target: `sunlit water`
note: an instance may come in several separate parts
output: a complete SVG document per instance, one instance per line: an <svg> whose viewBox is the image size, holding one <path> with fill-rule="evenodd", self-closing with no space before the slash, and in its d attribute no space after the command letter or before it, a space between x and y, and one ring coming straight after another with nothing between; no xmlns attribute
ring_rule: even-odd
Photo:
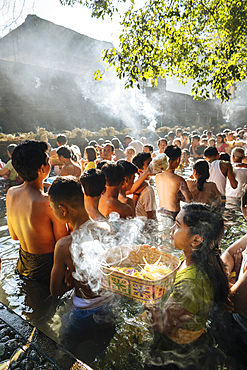
<svg viewBox="0 0 247 370"><path fill-rule="evenodd" d="M37 327L54 340L59 342L59 331L62 316L72 307L71 291L60 300L53 299L47 291L38 284L21 279L15 270L18 257L19 243L10 238L7 226L5 200L6 194L9 184L2 180L0 184L0 255L2 259L2 265L0 291L0 301L6 305L19 315ZM112 333L108 343L103 349L91 340L78 345L74 354L95 369L144 369L145 360L148 355L152 341L152 336L147 325L140 318L144 311L144 307L140 304L125 297L117 297L115 302L116 324L116 332ZM157 225L150 223L142 241L179 256L179 252L172 249L169 242L169 229L172 223L161 217ZM225 236L222 242L222 249L224 249L247 232L247 225L240 211L227 214L226 229ZM179 171L187 178L191 173L191 168Z"/></svg>

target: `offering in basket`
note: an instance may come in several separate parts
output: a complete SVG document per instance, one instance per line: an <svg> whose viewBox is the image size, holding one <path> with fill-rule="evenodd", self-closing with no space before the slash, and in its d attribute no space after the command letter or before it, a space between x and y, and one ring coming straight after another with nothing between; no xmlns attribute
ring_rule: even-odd
<svg viewBox="0 0 247 370"><path fill-rule="evenodd" d="M137 300L147 305L152 305L158 302L166 292L172 288L175 279L176 273L180 265L180 260L176 257L168 253L143 245L145 246L135 246L126 258L122 259L118 265L114 259L114 253L106 257L106 263L103 267L103 272L102 285L107 289L119 294L124 295Z"/></svg>
<svg viewBox="0 0 247 370"><path fill-rule="evenodd" d="M169 164L167 155L165 153L161 153L154 157L149 165L149 167L152 173L155 174L159 172L164 171L168 168L168 164Z"/></svg>

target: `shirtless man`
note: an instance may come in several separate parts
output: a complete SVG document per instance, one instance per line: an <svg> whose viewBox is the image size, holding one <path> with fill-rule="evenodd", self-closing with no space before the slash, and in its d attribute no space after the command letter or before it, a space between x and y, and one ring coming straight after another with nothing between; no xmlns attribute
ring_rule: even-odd
<svg viewBox="0 0 247 370"><path fill-rule="evenodd" d="M80 181L83 187L84 193L84 200L85 208L87 212L91 219L97 221L102 220L106 220L102 213L99 212L98 208L101 195L105 192L105 188L106 182L105 176L101 170L95 169L92 168L82 174Z"/></svg>
<svg viewBox="0 0 247 370"><path fill-rule="evenodd" d="M54 181L49 190L49 196L50 206L58 220L62 223L68 223L73 227L73 232L69 236L62 238L56 243L54 255L54 265L52 269L51 277L50 290L53 297L61 297L66 292L74 288L73 307L70 312L64 315L62 319L62 326L60 332L60 340L65 347L69 350L75 350L74 346L78 343L78 338L88 340L90 335L95 331L100 335L98 332L101 326L95 319L95 315L105 312L108 307L108 303L113 297L112 293L105 291L98 293L94 292L88 282L88 274L90 274L88 267L83 265L83 246L77 244L80 243L95 242L95 240L101 241L100 236L100 231L107 233L110 232L110 226L106 223L90 221L87 213L84 207L84 197L81 185L79 180L71 176L59 177ZM74 241L76 249L72 247ZM79 272L76 268L79 267Z"/></svg>
<svg viewBox="0 0 247 370"><path fill-rule="evenodd" d="M159 208L158 212L175 220L176 216L180 210L180 202L182 199L181 194L182 194L186 202L191 202L193 198L183 177L176 174L175 173L176 168L179 166L181 154L181 149L175 145L171 145L166 148L165 153L169 159L169 165L167 170L156 175L155 179L156 185L159 201Z"/></svg>
<svg viewBox="0 0 247 370"><path fill-rule="evenodd" d="M26 277L48 284L53 262L53 254L56 241L62 237L68 235L67 227L56 219L49 205L48 195L43 192L43 182L48 176L51 168L49 158L47 153L48 147L45 142L31 141L26 141L17 146L14 151L12 157L13 166L25 182L21 185L12 187L8 190L6 198L7 219L10 235L12 239L20 241L19 260L18 258L17 269L20 274Z"/></svg>
<svg viewBox="0 0 247 370"><path fill-rule="evenodd" d="M63 165L59 173L59 176L66 176L70 175L75 176L79 178L81 174L81 168L79 164L75 162L77 159L76 155L72 151L69 146L65 145L64 146L60 146L57 151L58 156L60 161Z"/></svg>
<svg viewBox="0 0 247 370"><path fill-rule="evenodd" d="M105 193L101 197L99 203L99 212L108 217L111 212L115 212L119 213L120 217L121 218L134 217L134 212L130 205L121 202L118 198L119 194L124 178L124 171L123 167L119 164L111 163L107 163L102 167L102 171L105 175L106 179L106 189Z"/></svg>
<svg viewBox="0 0 247 370"><path fill-rule="evenodd" d="M122 165L124 169L125 174L122 186L120 190L118 199L123 203L125 203L131 206L133 210L134 215L135 217L135 204L134 200L126 195L126 192L130 190L132 188L135 178L136 173L138 172L138 168L132 163L131 163L126 160L119 160L117 163Z"/></svg>

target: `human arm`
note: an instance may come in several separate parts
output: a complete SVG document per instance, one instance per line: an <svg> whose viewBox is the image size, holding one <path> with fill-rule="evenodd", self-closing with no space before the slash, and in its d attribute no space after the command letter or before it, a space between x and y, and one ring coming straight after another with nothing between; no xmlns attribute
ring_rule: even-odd
<svg viewBox="0 0 247 370"><path fill-rule="evenodd" d="M247 271L245 271L241 278L230 288L230 293L229 297L231 301L232 301L234 305L234 309L233 312L238 313L239 313L243 312L247 310L247 293L246 295L247 287Z"/></svg>
<svg viewBox="0 0 247 370"><path fill-rule="evenodd" d="M192 201L193 201L193 197L191 193L185 180L181 177L180 186L179 190L180 190L185 199L186 202L188 203Z"/></svg>
<svg viewBox="0 0 247 370"><path fill-rule="evenodd" d="M4 167L0 169L0 176L8 175L10 173L10 169L6 166L4 166Z"/></svg>
<svg viewBox="0 0 247 370"><path fill-rule="evenodd" d="M238 251L242 251L245 250L247 243L247 234L235 242L229 247L225 250L221 257L221 258L224 263L226 267L226 271L229 275L233 270L234 272L235 263L234 254L239 253Z"/></svg>
<svg viewBox="0 0 247 370"><path fill-rule="evenodd" d="M52 296L57 298L62 296L63 294L72 289L71 285L68 281L68 277L66 260L68 255L68 250L70 243L69 239L62 239L57 242L55 247L54 256L54 262L53 267L51 272L50 291Z"/></svg>
<svg viewBox="0 0 247 370"><path fill-rule="evenodd" d="M152 307L151 309L147 309L149 313L149 318L155 330L162 334L166 334L168 337L175 331L182 326L194 315L181 306L170 297L167 301L162 310L157 306Z"/></svg>
<svg viewBox="0 0 247 370"><path fill-rule="evenodd" d="M11 206L12 194L13 188L10 188L7 193L6 198L6 202L7 218L7 222L10 235L13 240L18 240L18 238L13 228L11 218L11 210L10 212Z"/></svg>
<svg viewBox="0 0 247 370"><path fill-rule="evenodd" d="M143 174L139 176L139 178L135 181L130 190L127 191L126 194L127 195L135 193L141 186L148 176L152 174L152 173L149 167L147 167L147 168L143 173Z"/></svg>
<svg viewBox="0 0 247 370"><path fill-rule="evenodd" d="M220 165L221 169L223 169L223 171L222 171L228 178L230 182L231 187L234 189L236 189L238 185L238 181L236 180L235 175L233 171L233 168L231 164L227 162L221 162Z"/></svg>

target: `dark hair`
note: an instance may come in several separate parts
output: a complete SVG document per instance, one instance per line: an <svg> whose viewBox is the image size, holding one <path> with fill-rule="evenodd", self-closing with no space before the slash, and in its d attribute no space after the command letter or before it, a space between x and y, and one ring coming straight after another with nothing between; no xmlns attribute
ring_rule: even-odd
<svg viewBox="0 0 247 370"><path fill-rule="evenodd" d="M151 158L151 154L150 153L142 152L140 153L139 153L133 157L132 162L138 169L142 169L144 165L144 163L146 160Z"/></svg>
<svg viewBox="0 0 247 370"><path fill-rule="evenodd" d="M71 159L75 161L77 160L77 158L76 156L73 152L69 146L65 145L63 145L58 148L56 152L57 152L58 156L62 156L67 159Z"/></svg>
<svg viewBox="0 0 247 370"><path fill-rule="evenodd" d="M150 144L146 144L143 146L143 150L144 148L148 148L151 154L152 152L153 154L154 148L154 146Z"/></svg>
<svg viewBox="0 0 247 370"><path fill-rule="evenodd" d="M165 154L168 156L171 161L173 161L181 157L181 149L176 145L171 145L167 146L165 150Z"/></svg>
<svg viewBox="0 0 247 370"><path fill-rule="evenodd" d="M216 137L220 137L221 138L221 142L224 143L224 138L226 137L222 134L219 134L219 132L216 136Z"/></svg>
<svg viewBox="0 0 247 370"><path fill-rule="evenodd" d="M231 158L230 160L230 155L227 153L220 153L219 158L219 160L221 160L225 161L230 162Z"/></svg>
<svg viewBox="0 0 247 370"><path fill-rule="evenodd" d="M109 141L110 142L106 142L103 147L103 148L107 146L110 146L112 150L112 154L115 150L115 148L113 144Z"/></svg>
<svg viewBox="0 0 247 370"><path fill-rule="evenodd" d="M87 171L84 172L80 179L80 181L83 187L86 196L93 197L99 196L103 191L105 187L106 181L104 173L100 170L92 168Z"/></svg>
<svg viewBox="0 0 247 370"><path fill-rule="evenodd" d="M219 153L216 147L207 147L204 151L204 156L207 158L209 158L217 156Z"/></svg>
<svg viewBox="0 0 247 370"><path fill-rule="evenodd" d="M111 141L115 148L115 149L119 149L121 144L120 140L119 139L115 137L115 139L114 137Z"/></svg>
<svg viewBox="0 0 247 370"><path fill-rule="evenodd" d="M62 134L58 134L57 139L56 138L57 143L61 145L65 145L67 143L67 139L66 135Z"/></svg>
<svg viewBox="0 0 247 370"><path fill-rule="evenodd" d="M161 141L165 141L167 145L168 142L167 139L163 137L164 138L159 138L157 142L158 147Z"/></svg>
<svg viewBox="0 0 247 370"><path fill-rule="evenodd" d="M101 160L101 161L97 163L96 168L100 170L101 170L104 165L108 163L113 163L111 161L107 160Z"/></svg>
<svg viewBox="0 0 247 370"><path fill-rule="evenodd" d="M169 137L173 139L174 139L175 135L176 134L172 131L169 131L167 135Z"/></svg>
<svg viewBox="0 0 247 370"><path fill-rule="evenodd" d="M82 206L84 207L84 195L82 189L81 183L76 177L72 176L62 176L56 178L49 189L48 194L52 202L58 205L64 202L74 209L77 209Z"/></svg>
<svg viewBox="0 0 247 370"><path fill-rule="evenodd" d="M123 159L121 159L117 161L117 163L123 166L124 170L124 176L130 177L134 174L138 172L138 167L132 163L127 161Z"/></svg>
<svg viewBox="0 0 247 370"><path fill-rule="evenodd" d="M189 133L187 132L183 132L182 135L182 137L189 136Z"/></svg>
<svg viewBox="0 0 247 370"><path fill-rule="evenodd" d="M15 144L10 144L7 146L7 150L10 154L12 157L13 152L17 145Z"/></svg>
<svg viewBox="0 0 247 370"><path fill-rule="evenodd" d="M209 171L209 167L208 162L202 159L200 159L194 164L193 169L197 172L199 176L197 180L197 188L200 192L201 191L203 190L203 186L206 181L209 177L210 176Z"/></svg>
<svg viewBox="0 0 247 370"><path fill-rule="evenodd" d="M91 140L88 145L91 146L95 147L96 148L98 144L96 140Z"/></svg>
<svg viewBox="0 0 247 370"><path fill-rule="evenodd" d="M95 148L93 147L95 146L87 146L85 149L85 150L87 154L89 163L91 161L92 161L96 160L97 156L97 153Z"/></svg>
<svg viewBox="0 0 247 370"><path fill-rule="evenodd" d="M109 186L118 186L123 181L124 177L124 167L117 163L106 163L102 168L102 172L104 173L106 180L106 184Z"/></svg>
<svg viewBox="0 0 247 370"><path fill-rule="evenodd" d="M42 165L46 165L48 156L47 151L48 153L48 146L46 142L43 141L27 140L20 144L15 147L12 156L12 164L16 171L21 176L24 181L28 182L36 180L38 176L38 170Z"/></svg>
<svg viewBox="0 0 247 370"><path fill-rule="evenodd" d="M200 136L196 134L194 135L192 135L191 139L195 139L199 141L200 141Z"/></svg>
<svg viewBox="0 0 247 370"><path fill-rule="evenodd" d="M213 208L207 205L198 203L190 203L185 205L182 209L184 212L183 222L189 227L191 235L199 234L203 239L203 240L198 249L195 250L192 255L192 260L197 266L200 272L204 275L206 274L212 285L214 292L214 301L221 306L227 301L228 293L229 292L228 281L225 271L224 265L220 257L221 252L219 246L220 241L223 235L224 229L224 222L222 216L214 211Z"/></svg>

